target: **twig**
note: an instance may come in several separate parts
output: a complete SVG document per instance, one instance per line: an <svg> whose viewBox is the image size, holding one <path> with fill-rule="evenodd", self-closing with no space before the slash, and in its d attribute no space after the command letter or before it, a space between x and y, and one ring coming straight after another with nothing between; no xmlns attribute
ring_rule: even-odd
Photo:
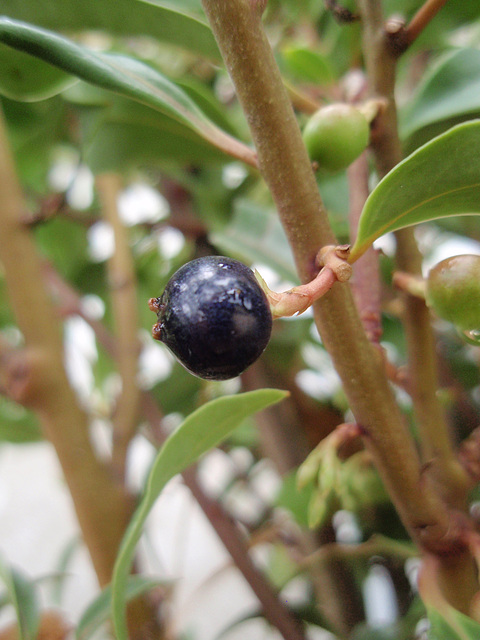
<svg viewBox="0 0 480 640"><path fill-rule="evenodd" d="M437 395L438 385L438 374L434 339L428 310L423 300L406 295L403 299L404 307L403 319L406 333L408 353L408 379L421 440L422 457L424 462L435 462L429 469L444 497L453 505L463 507L468 486L466 476L457 459L450 438L446 417ZM396 60L389 52L389 46L383 30L384 21L380 3L376 0L359 0L364 29L364 49L371 94L385 99L387 107L382 112L372 139L372 148L380 178L389 172L402 158L401 144L398 134L396 105L394 96ZM422 259L411 228L397 232L397 268L414 275L421 274Z"/></svg>
<svg viewBox="0 0 480 640"><path fill-rule="evenodd" d="M427 0L411 19L407 26L401 24L391 25L394 27L390 29L387 21L387 32L389 36L390 45L393 51L398 55L404 53L419 36L441 9L447 4L448 0Z"/></svg>
<svg viewBox="0 0 480 640"><path fill-rule="evenodd" d="M367 335L372 342L378 344L382 333L380 303L381 292L380 287L380 277L378 259L378 253L371 247L355 264L352 286L353 293ZM360 216L369 193L368 183L369 171L367 156L364 152L350 167L347 172L349 184L349 196L350 203L349 216L350 228L353 242L357 229Z"/></svg>
<svg viewBox="0 0 480 640"><path fill-rule="evenodd" d="M326 8L330 11L336 20L341 24L348 24L360 20L360 16L354 13L349 9L342 6L340 4L337 0L325 0L325 4Z"/></svg>
<svg viewBox="0 0 480 640"><path fill-rule="evenodd" d="M403 560L410 558L418 557L418 551L414 545L407 543L391 539L382 535L373 535L370 539L365 542L358 544L346 544L332 543L324 545L319 549L300 562L300 568L308 568L318 563L321 563L333 559L355 560L359 558L369 559L373 556L397 557Z"/></svg>
<svg viewBox="0 0 480 640"><path fill-rule="evenodd" d="M136 286L135 269L127 232L120 218L118 208L118 199L122 185L120 177L115 174L102 174L97 177L97 184L104 219L112 228L114 236L114 251L107 263L108 275L115 325L116 359L122 384L121 392L118 397L113 420L113 444L112 461L113 469L120 479L124 477L127 453L130 442L136 432L139 406L139 391L137 383L138 358L139 352Z"/></svg>

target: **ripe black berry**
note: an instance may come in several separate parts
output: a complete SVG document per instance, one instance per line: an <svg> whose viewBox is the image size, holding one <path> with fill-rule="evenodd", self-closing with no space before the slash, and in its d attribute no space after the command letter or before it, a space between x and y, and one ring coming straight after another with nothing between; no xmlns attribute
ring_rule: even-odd
<svg viewBox="0 0 480 640"><path fill-rule="evenodd" d="M221 256L210 256L191 261L182 267L172 276L162 295L149 301L150 308L157 313L158 322L153 328L153 336L165 344L192 374L206 379L221 380L232 378L239 375L261 355L269 340L272 327L272 316L267 298L250 269L239 261Z"/></svg>

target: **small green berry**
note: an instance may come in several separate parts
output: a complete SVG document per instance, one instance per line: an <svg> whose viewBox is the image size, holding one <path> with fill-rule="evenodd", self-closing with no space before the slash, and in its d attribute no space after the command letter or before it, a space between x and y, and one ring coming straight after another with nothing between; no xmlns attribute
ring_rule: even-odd
<svg viewBox="0 0 480 640"><path fill-rule="evenodd" d="M480 255L460 255L443 260L430 270L426 283L426 302L439 317L452 323L465 332L476 331L480 329Z"/></svg>
<svg viewBox="0 0 480 640"><path fill-rule="evenodd" d="M318 162L320 167L328 171L338 171L347 167L364 151L369 142L370 131L367 119L359 109L351 105L340 103L320 108L308 121L303 132L303 138L311 160Z"/></svg>

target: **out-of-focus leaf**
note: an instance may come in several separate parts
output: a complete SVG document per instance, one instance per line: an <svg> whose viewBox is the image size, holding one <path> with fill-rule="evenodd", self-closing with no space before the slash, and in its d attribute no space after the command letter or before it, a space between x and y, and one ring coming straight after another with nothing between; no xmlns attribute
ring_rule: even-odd
<svg viewBox="0 0 480 640"><path fill-rule="evenodd" d="M78 623L75 636L77 640L87 640L95 635L101 625L109 620L111 611L111 598L112 594L111 585L102 590L102 591L86 609ZM128 576L125 595L125 601L128 602L140 596L157 587L164 587L169 584L164 581L157 579L144 577L139 575Z"/></svg>
<svg viewBox="0 0 480 640"><path fill-rule="evenodd" d="M249 263L260 263L270 267L283 278L290 282L297 282L298 278L296 273L291 250L277 215L272 211L257 205L247 199L236 201L234 213L230 222L222 229L214 232L211 236L212 242L223 251L239 259Z"/></svg>
<svg viewBox="0 0 480 640"><path fill-rule="evenodd" d="M351 263L359 258L377 238L388 232L435 219L457 215L480 214L480 120L475 120L455 127L421 147L398 165L378 184L367 200L360 219L357 236L350 255Z"/></svg>
<svg viewBox="0 0 480 640"><path fill-rule="evenodd" d="M42 440L42 434L35 415L4 397L0 395L0 442L23 443L27 443L36 442Z"/></svg>
<svg viewBox="0 0 480 640"><path fill-rule="evenodd" d="M236 395L220 397L205 404L193 413L174 431L161 448L154 462L146 484L145 494L130 523L120 548L114 571L113 582L112 611L117 640L127 640L125 620L125 591L130 567L134 551L143 529L144 524L156 499L170 479L187 468L206 452L217 445L224 439L247 417L285 398L287 394L282 391L271 389L263 389Z"/></svg>
<svg viewBox="0 0 480 640"><path fill-rule="evenodd" d="M79 81L70 75L34 57L5 45L0 45L0 94L13 100L24 101L39 101L53 96L59 93L69 86Z"/></svg>
<svg viewBox="0 0 480 640"><path fill-rule="evenodd" d="M163 161L189 163L225 162L225 156L194 131L168 116L122 98L115 98L107 109L94 112L88 111L81 115L80 121L86 126L84 148L85 160L93 172L118 171L141 165L153 165Z"/></svg>
<svg viewBox="0 0 480 640"><path fill-rule="evenodd" d="M30 581L21 573L7 564L4 560L0 558L0 580L4 583L9 601L14 606L18 628L18 640L35 640L40 618L40 612L38 603L36 586L34 582Z"/></svg>
<svg viewBox="0 0 480 640"><path fill-rule="evenodd" d="M281 61L287 72L296 80L303 82L324 85L330 84L334 78L334 72L328 58L320 53L304 47L296 46L291 46L282 50L281 55Z"/></svg>
<svg viewBox="0 0 480 640"><path fill-rule="evenodd" d="M400 125L402 138L407 138L423 128L437 123L461 116L467 117L480 111L480 49L460 49L443 56L423 80L413 97L401 112Z"/></svg>
<svg viewBox="0 0 480 640"><path fill-rule="evenodd" d="M2 14L19 20L24 20L45 28L61 31L103 30L114 35L141 35L150 36L160 41L215 60L220 60L220 55L215 40L205 20L198 11L198 3L191 0L178 0L178 2L155 0L83 0L79 3L74 0L3 0L1 9Z"/></svg>
<svg viewBox="0 0 480 640"><path fill-rule="evenodd" d="M17 170L24 186L38 192L44 192L46 178L50 165L52 147L62 139L65 124L63 120L64 108L60 97L55 97L48 100L33 103L15 102L2 97L2 107L8 127L10 139L15 158Z"/></svg>
<svg viewBox="0 0 480 640"><path fill-rule="evenodd" d="M439 586L438 565L435 558L427 557L423 559L419 574L418 582L420 595L426 607L428 618L430 623L429 640L477 640L480 636L480 624L454 608L445 598Z"/></svg>
<svg viewBox="0 0 480 640"><path fill-rule="evenodd" d="M38 28L26 23L0 17L0 42L35 56L94 85L136 101L170 117L191 129L211 144L233 155L247 151L248 162L255 165L255 154L244 145L224 132L209 119L183 90L155 69L134 58L122 55L95 52L53 32Z"/></svg>
<svg viewBox="0 0 480 640"><path fill-rule="evenodd" d="M39 225L35 230L35 236L39 246L46 257L54 263L56 267L64 277L73 278L77 271L83 265L87 252L88 243L86 233L86 229L75 222L66 218L56 217L51 220Z"/></svg>
<svg viewBox="0 0 480 640"><path fill-rule="evenodd" d="M296 470L283 478L281 487L276 499L276 505L289 511L293 516L296 522L301 526L307 528L309 524L308 519L308 511L309 505L314 489L313 484L307 485L299 490L297 483L297 477Z"/></svg>

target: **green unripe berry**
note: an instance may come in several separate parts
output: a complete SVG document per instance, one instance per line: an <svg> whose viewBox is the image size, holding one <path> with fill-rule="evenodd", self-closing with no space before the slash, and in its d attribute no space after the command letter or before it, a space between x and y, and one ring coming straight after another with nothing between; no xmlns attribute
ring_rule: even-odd
<svg viewBox="0 0 480 640"><path fill-rule="evenodd" d="M439 317L452 323L465 332L476 331L480 329L480 255L459 255L442 261L432 268L427 277L425 294L427 303Z"/></svg>
<svg viewBox="0 0 480 640"><path fill-rule="evenodd" d="M311 160L318 162L319 166L328 171L337 171L348 167L365 149L369 142L370 131L367 119L359 109L351 105L339 103L320 108L308 121L303 132L303 139Z"/></svg>

